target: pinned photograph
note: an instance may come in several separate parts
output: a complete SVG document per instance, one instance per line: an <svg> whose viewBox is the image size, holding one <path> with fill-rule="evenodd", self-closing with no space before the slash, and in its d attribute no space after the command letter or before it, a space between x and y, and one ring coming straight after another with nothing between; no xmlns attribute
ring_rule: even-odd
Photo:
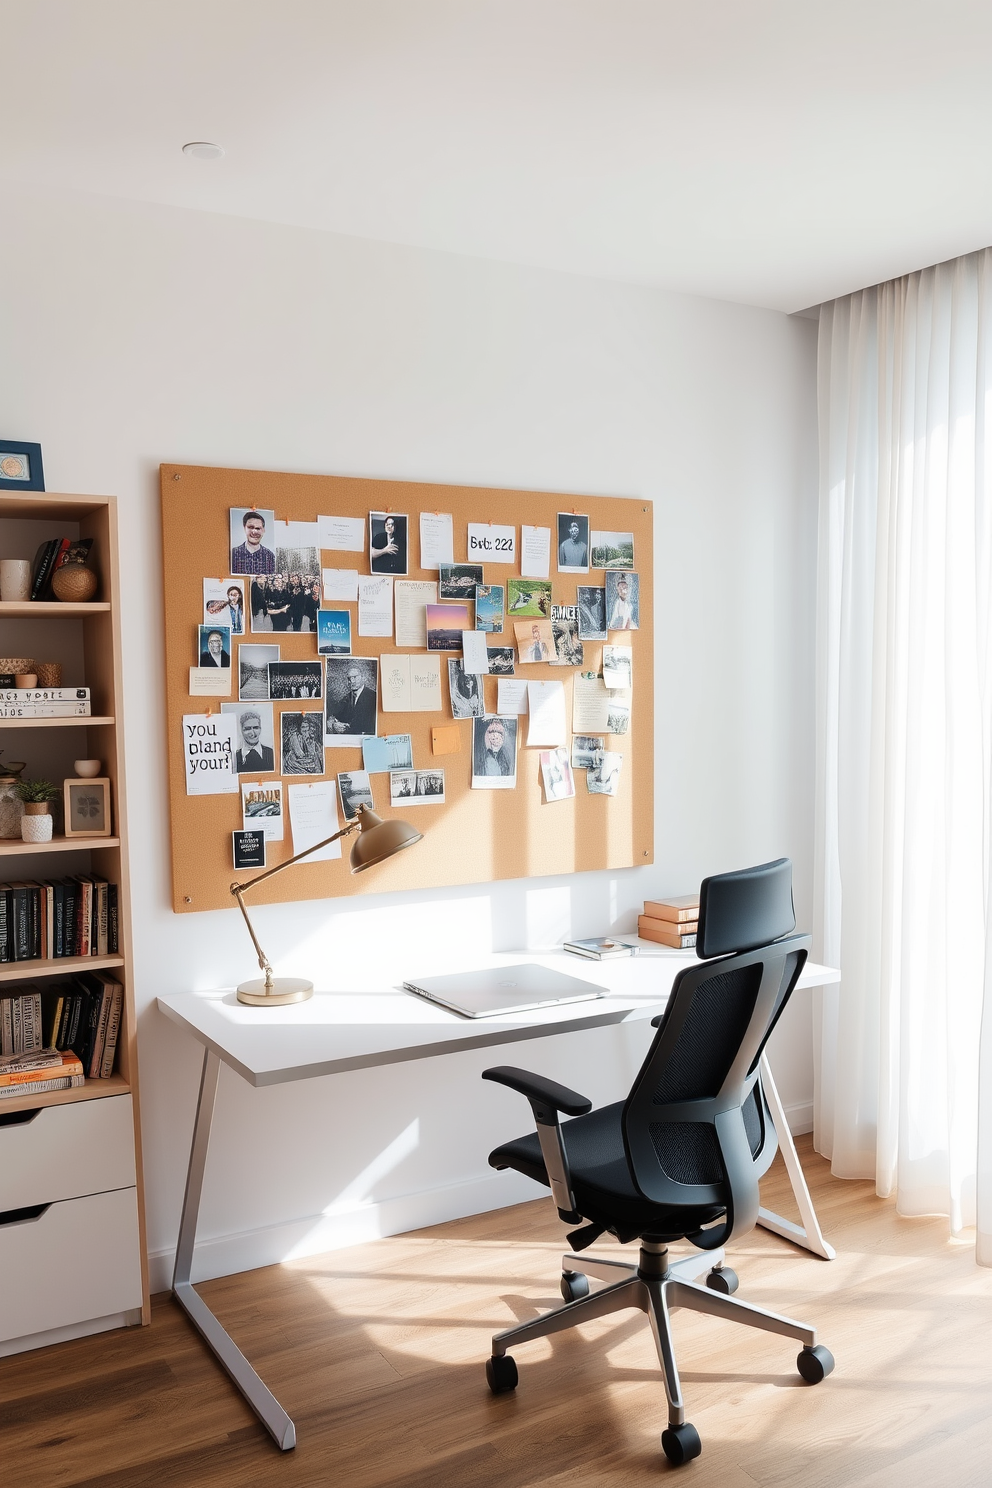
<svg viewBox="0 0 992 1488"><path fill-rule="evenodd" d="M231 632L229 627L217 625L199 625L198 630L198 639L199 667L204 668L229 668L231 664Z"/></svg>
<svg viewBox="0 0 992 1488"><path fill-rule="evenodd" d="M483 717L485 711L481 678L478 674L465 671L462 661L455 659L448 659L449 688L452 716L458 719Z"/></svg>
<svg viewBox="0 0 992 1488"><path fill-rule="evenodd" d="M281 567L272 575L253 578L250 589L251 629L253 633L281 632L314 633L317 627L317 616L321 603L321 587L319 575L313 567L318 549L287 549L280 547L277 551L277 563L290 565L284 571Z"/></svg>
<svg viewBox="0 0 992 1488"><path fill-rule="evenodd" d="M353 771L337 774L338 787L345 821L356 818L360 805L373 809L373 800L370 780L367 771Z"/></svg>
<svg viewBox="0 0 992 1488"><path fill-rule="evenodd" d="M460 653L462 649L462 631L469 629L469 604L428 604L426 608L427 614L427 647L429 651L455 651Z"/></svg>
<svg viewBox="0 0 992 1488"><path fill-rule="evenodd" d="M370 568L373 574L384 575L406 575L408 571L408 515L381 512L369 512Z"/></svg>
<svg viewBox="0 0 992 1488"><path fill-rule="evenodd" d="M240 702L221 704L221 713L233 716L235 720L235 769L238 774L265 774L275 770L273 709L270 703L249 704Z"/></svg>
<svg viewBox="0 0 992 1488"><path fill-rule="evenodd" d="M281 842L284 836L283 789L281 781L276 780L268 782L242 782L241 788L243 823L243 830L255 829L262 832L266 840Z"/></svg>
<svg viewBox="0 0 992 1488"><path fill-rule="evenodd" d="M597 767L587 769L587 788L589 793L617 796L623 755L605 750Z"/></svg>
<svg viewBox="0 0 992 1488"><path fill-rule="evenodd" d="M270 664L268 671L269 698L275 701L318 698L322 696L323 667L319 661L280 661Z"/></svg>
<svg viewBox="0 0 992 1488"><path fill-rule="evenodd" d="M577 606L579 614L579 639L583 641L603 641L607 639L606 618L606 594L605 587L577 586Z"/></svg>
<svg viewBox="0 0 992 1488"><path fill-rule="evenodd" d="M555 655L552 659L552 665L571 666L581 666L584 658L584 649L578 633L578 606L552 606L552 629Z"/></svg>
<svg viewBox="0 0 992 1488"><path fill-rule="evenodd" d="M551 619L542 619L531 621L514 621L514 632L520 664L527 664L553 661L556 654Z"/></svg>
<svg viewBox="0 0 992 1488"><path fill-rule="evenodd" d="M624 630L634 630L639 628L639 575L633 572L608 572L606 576L606 594L607 626L609 631Z"/></svg>
<svg viewBox="0 0 992 1488"><path fill-rule="evenodd" d="M351 615L349 611L319 609L317 615L317 653L324 656L345 655L351 654Z"/></svg>
<svg viewBox="0 0 992 1488"><path fill-rule="evenodd" d="M575 796L575 787L567 749L559 747L554 750L542 751L540 757L545 796L546 801L550 802L569 799Z"/></svg>
<svg viewBox="0 0 992 1488"><path fill-rule="evenodd" d="M515 672L515 654L513 646L487 647L488 674L498 676L512 676Z"/></svg>
<svg viewBox="0 0 992 1488"><path fill-rule="evenodd" d="M507 600L506 613L511 618L531 616L550 618L552 603L552 586L550 580L542 580L510 578L507 584Z"/></svg>
<svg viewBox="0 0 992 1488"><path fill-rule="evenodd" d="M606 727L608 733L616 735L624 735L629 731L630 715L630 707L629 694L622 694L618 692L610 694Z"/></svg>
<svg viewBox="0 0 992 1488"><path fill-rule="evenodd" d="M285 711L280 715L281 735L281 775L324 775L323 716L320 711L296 712Z"/></svg>
<svg viewBox="0 0 992 1488"><path fill-rule="evenodd" d="M508 789L516 786L516 752L518 719L514 717L484 716L473 721L473 763L472 788Z"/></svg>
<svg viewBox="0 0 992 1488"><path fill-rule="evenodd" d="M598 769L601 757L605 751L605 737L586 735L573 735L571 764L573 769Z"/></svg>
<svg viewBox="0 0 992 1488"><path fill-rule="evenodd" d="M362 740L377 733L378 660L374 658L344 657L328 657L324 664L326 672L325 711L325 746L330 747L361 747Z"/></svg>
<svg viewBox="0 0 992 1488"><path fill-rule="evenodd" d="M228 579L224 580L203 578L203 591L204 624L227 627L233 635L241 636L246 629L245 614L244 579Z"/></svg>
<svg viewBox="0 0 992 1488"><path fill-rule="evenodd" d="M369 737L362 741L363 767L368 774L413 768L412 737L409 733L382 737Z"/></svg>
<svg viewBox="0 0 992 1488"><path fill-rule="evenodd" d="M565 513L557 513L558 572L575 572L584 573L589 571L589 535L590 525L588 517Z"/></svg>
<svg viewBox="0 0 992 1488"><path fill-rule="evenodd" d="M479 564L449 564L441 563L439 567L439 599L468 599L475 600L478 586L483 583L483 566Z"/></svg>
<svg viewBox="0 0 992 1488"><path fill-rule="evenodd" d="M238 870L265 868L265 838L263 833L257 830L234 830L232 835L233 867Z"/></svg>
<svg viewBox="0 0 992 1488"><path fill-rule="evenodd" d="M403 807L425 804L445 804L445 791L444 772L441 768L423 771L404 770L390 773L390 806Z"/></svg>
<svg viewBox="0 0 992 1488"><path fill-rule="evenodd" d="M268 668L271 663L278 662L280 658L280 646L274 645L248 644L239 645L238 656L239 678L239 697L243 700L269 700Z"/></svg>
<svg viewBox="0 0 992 1488"><path fill-rule="evenodd" d="M630 647L611 645L606 645L603 649L602 673L604 684L608 689L630 689L632 685L632 652Z"/></svg>
<svg viewBox="0 0 992 1488"><path fill-rule="evenodd" d="M476 630L499 634L503 632L504 610L504 587L500 585L477 584L475 598L476 608Z"/></svg>
<svg viewBox="0 0 992 1488"><path fill-rule="evenodd" d="M629 569L633 567L634 557L633 533L603 532L592 531L591 536L591 567L599 569Z"/></svg>
<svg viewBox="0 0 992 1488"><path fill-rule="evenodd" d="M276 572L276 556L274 548L275 515L273 510L234 508L229 510L231 559L230 568L231 575L270 575Z"/></svg>
<svg viewBox="0 0 992 1488"><path fill-rule="evenodd" d="M390 769L403 769L412 768L413 763L412 738L410 734L386 735L386 742L390 751Z"/></svg>

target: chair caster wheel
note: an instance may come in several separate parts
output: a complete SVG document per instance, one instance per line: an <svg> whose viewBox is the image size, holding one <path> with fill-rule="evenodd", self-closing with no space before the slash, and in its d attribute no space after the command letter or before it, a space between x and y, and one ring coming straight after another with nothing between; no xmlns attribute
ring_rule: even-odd
<svg viewBox="0 0 992 1488"><path fill-rule="evenodd" d="M663 1451L670 1462L675 1466L679 1466L701 1455L701 1442L697 1431L689 1422L678 1426L670 1426L662 1433L661 1442Z"/></svg>
<svg viewBox="0 0 992 1488"><path fill-rule="evenodd" d="M725 1267L711 1269L707 1276L706 1283L708 1288L724 1295L731 1295L739 1289L739 1279L737 1275L732 1269Z"/></svg>
<svg viewBox="0 0 992 1488"><path fill-rule="evenodd" d="M803 1348L797 1359L797 1369L804 1380L810 1384L817 1384L833 1371L835 1364L834 1358L828 1349L822 1345Z"/></svg>
<svg viewBox="0 0 992 1488"><path fill-rule="evenodd" d="M497 1356L493 1355L486 1363L486 1375L491 1392L496 1395L509 1392L515 1389L518 1383L518 1372L514 1359L510 1355Z"/></svg>
<svg viewBox="0 0 992 1488"><path fill-rule="evenodd" d="M582 1273L570 1271L563 1271L560 1284L561 1295L566 1303L572 1302L587 1297L590 1290L588 1278Z"/></svg>

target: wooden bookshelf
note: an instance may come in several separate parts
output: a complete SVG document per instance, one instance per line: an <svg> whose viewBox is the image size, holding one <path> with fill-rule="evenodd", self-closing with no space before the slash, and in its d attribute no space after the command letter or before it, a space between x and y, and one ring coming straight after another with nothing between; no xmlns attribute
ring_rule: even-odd
<svg viewBox="0 0 992 1488"><path fill-rule="evenodd" d="M136 1225L132 1213L128 1230L114 1231L112 1251L131 1254L133 1275L140 1278L140 1298L120 1304L127 1321L150 1321L138 1101L138 1079L123 747L120 588L116 502L113 497L0 492L0 539L7 554L33 558L40 543L54 537L93 538L90 561L101 581L93 602L0 602L0 654L62 662L64 686L89 686L94 712L88 717L0 719L0 745L6 757L30 760L24 775L58 780L74 776L73 759L98 756L110 785L113 836L56 838L45 845L0 839L0 857L11 860L5 878L18 878L19 860L29 856L31 877L60 877L70 865L63 855L73 853L72 870L92 872L118 886L119 951L116 955L43 959L0 964L0 995L10 995L18 982L37 982L89 970L113 969L125 990L115 1072L110 1078L88 1080L81 1088L0 1099L0 1212L9 1207L3 1203L4 1138L20 1129L16 1123L2 1124L3 1115L38 1110L38 1127L50 1119L64 1144L74 1122L70 1113L48 1115L49 1109L130 1095L131 1101L107 1108L133 1125ZM54 858L50 871L37 860L48 853ZM56 1208L62 1196L40 1194ZM4 1229L0 1224L0 1276ZM17 1284L34 1282L21 1276Z"/></svg>

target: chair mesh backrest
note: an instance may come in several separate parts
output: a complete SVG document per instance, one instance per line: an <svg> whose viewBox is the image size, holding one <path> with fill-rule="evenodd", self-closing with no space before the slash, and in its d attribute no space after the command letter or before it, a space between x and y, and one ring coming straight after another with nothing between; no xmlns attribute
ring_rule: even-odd
<svg viewBox="0 0 992 1488"><path fill-rule="evenodd" d="M731 970L706 980L695 992L674 1046L658 1073L652 1102L657 1105L718 1096L736 1057L751 1018L762 975L761 964Z"/></svg>

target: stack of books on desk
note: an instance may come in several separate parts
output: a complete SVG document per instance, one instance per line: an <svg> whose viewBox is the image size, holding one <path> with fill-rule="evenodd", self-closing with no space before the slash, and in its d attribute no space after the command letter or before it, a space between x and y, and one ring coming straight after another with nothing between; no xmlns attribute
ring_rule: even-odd
<svg viewBox="0 0 992 1488"><path fill-rule="evenodd" d="M0 718L43 718L50 717L91 716L90 688L86 687L66 688L11 688L0 689Z"/></svg>
<svg viewBox="0 0 992 1488"><path fill-rule="evenodd" d="M699 907L699 897L697 893L654 901L645 901L644 911L638 918L638 936L677 949L687 949L695 947Z"/></svg>

